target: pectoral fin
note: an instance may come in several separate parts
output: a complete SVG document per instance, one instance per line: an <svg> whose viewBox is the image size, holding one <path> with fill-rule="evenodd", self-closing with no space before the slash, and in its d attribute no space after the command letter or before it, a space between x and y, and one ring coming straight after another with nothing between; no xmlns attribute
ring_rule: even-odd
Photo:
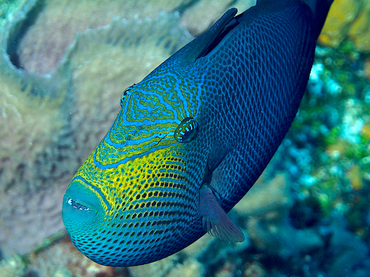
<svg viewBox="0 0 370 277"><path fill-rule="evenodd" d="M202 224L205 231L214 236L222 240L230 242L243 242L245 238L241 230L231 220L223 209L219 204L213 192L207 185L203 185L200 190L200 194L199 213L202 218Z"/></svg>

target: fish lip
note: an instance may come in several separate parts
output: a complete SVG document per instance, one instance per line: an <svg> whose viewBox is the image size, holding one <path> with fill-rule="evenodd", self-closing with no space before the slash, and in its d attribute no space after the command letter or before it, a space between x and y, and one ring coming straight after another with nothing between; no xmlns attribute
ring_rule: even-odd
<svg viewBox="0 0 370 277"><path fill-rule="evenodd" d="M81 211L90 211L92 210L88 207L82 204L77 201L74 200L68 196L65 197L67 198L65 202L73 208L74 208Z"/></svg>
<svg viewBox="0 0 370 277"><path fill-rule="evenodd" d="M98 197L101 202L99 205L104 205L107 207L103 209L109 211L111 210L111 206L105 196L99 188L95 185L88 181L84 178L80 176L78 176L73 178L65 194L65 197L68 197L84 206L88 207L92 211L96 211L97 209L97 203L94 204L89 201L88 202L86 198L81 199L82 195L74 193L73 196L76 198L70 197L69 191L68 191L71 186L76 181L75 186L81 188L81 186L85 188L88 188L95 193L96 197ZM82 202L83 204L80 203Z"/></svg>
<svg viewBox="0 0 370 277"><path fill-rule="evenodd" d="M63 208L67 212L68 210L75 213L77 212L85 214L88 213L91 215L95 214L95 215L99 214L100 209L100 205L103 204L99 196L96 192L95 187L91 186L94 189L90 190L89 182L81 182L85 180L81 178L73 178L68 188L63 197Z"/></svg>

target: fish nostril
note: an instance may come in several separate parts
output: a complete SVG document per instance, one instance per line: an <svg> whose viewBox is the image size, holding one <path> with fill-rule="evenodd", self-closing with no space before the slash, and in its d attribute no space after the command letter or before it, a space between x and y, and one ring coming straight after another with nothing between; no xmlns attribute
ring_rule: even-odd
<svg viewBox="0 0 370 277"><path fill-rule="evenodd" d="M67 203L74 208L79 209L77 210L88 211L91 210L87 207L77 202L70 198L68 198Z"/></svg>

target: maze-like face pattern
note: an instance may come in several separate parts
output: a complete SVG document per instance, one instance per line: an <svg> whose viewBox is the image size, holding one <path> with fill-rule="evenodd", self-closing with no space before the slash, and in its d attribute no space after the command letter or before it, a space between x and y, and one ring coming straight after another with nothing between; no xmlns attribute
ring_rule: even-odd
<svg viewBox="0 0 370 277"><path fill-rule="evenodd" d="M88 165L93 163L93 155L91 155L76 175L71 185L77 180L89 180L84 182L84 189L92 191L101 204L101 208L96 210L98 214L91 221L76 232L69 232L74 243L85 255L99 263L114 265L120 265L128 261L135 264L141 262L141 255L148 254L148 250L154 247L158 249L147 257L145 261L153 261L165 257L169 251L174 252L181 249L182 245L203 232L200 228L194 228L189 232L188 227L196 224L198 214L196 209L197 193L195 186L191 186L186 174L186 166L181 152L177 152L177 147L172 147L165 149L161 149L144 157L138 158L112 169L97 169L95 176L89 176L91 170ZM171 246L170 251L166 246Z"/></svg>
<svg viewBox="0 0 370 277"><path fill-rule="evenodd" d="M127 90L120 102L122 109L106 136L75 175L64 197L63 219L72 241L81 252L96 262L112 266L129 266L147 263L163 258L176 252L187 246L204 234L199 208L201 187L206 182L217 195L219 205L228 212L245 194L261 174L284 137L297 111L306 86L314 55L315 43L330 5L330 0L319 1L310 7L298 0L282 1L260 1L243 15L233 20L234 11L227 13L216 26L165 62L142 81ZM216 46L203 56L198 54L207 45ZM220 37L213 37L218 28L222 28ZM310 10L316 6L315 14ZM222 31L227 33L222 38Z"/></svg>
<svg viewBox="0 0 370 277"><path fill-rule="evenodd" d="M200 112L201 89L198 84L172 73L163 74L155 71L140 83L132 86L124 93L121 102L122 107L115 121L106 136L77 172L66 194L67 200L72 209L97 213L83 229L67 228L74 243L85 255L99 263L114 265L120 265L129 261L130 264L140 263L140 257L146 253L148 249L155 247L158 249L145 261L160 259L169 254L165 245L171 245L171 253L180 250L182 245L200 235L204 231L199 227L194 227L190 233L184 229L197 223L198 217L196 209L198 199L196 187L190 183L186 170L186 145L177 141L174 136L176 130L185 118L191 117L195 121ZM73 199L73 186L82 187L82 192L86 192L100 204L91 206L82 199ZM65 213L65 222L69 214Z"/></svg>
<svg viewBox="0 0 370 277"><path fill-rule="evenodd" d="M172 73L162 74L154 74L149 76L140 83L131 87L128 91L122 102L122 108L111 128L105 138L99 145L94 156L94 166L101 168L114 168L131 160L156 151L177 143L174 137L174 132L183 119L190 116L196 118L200 110L200 98L201 88L191 80L184 78Z"/></svg>

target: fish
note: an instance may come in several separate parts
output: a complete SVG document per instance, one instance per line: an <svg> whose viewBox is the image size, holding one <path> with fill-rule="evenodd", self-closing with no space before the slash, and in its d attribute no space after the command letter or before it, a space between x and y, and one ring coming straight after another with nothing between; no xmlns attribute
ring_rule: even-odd
<svg viewBox="0 0 370 277"><path fill-rule="evenodd" d="M207 233L230 243L241 242L245 239L243 231L226 215L232 208L250 189L270 161L287 132L297 112L305 90L314 58L316 43L333 0L258 0L256 5L238 15L235 8L230 9L207 31L176 52L148 75L142 81L127 88L118 99L121 107L115 120L103 139L78 170L69 185L63 198L62 216L67 232L76 248L90 259L102 265L126 267L150 263L164 258L185 248Z"/></svg>

